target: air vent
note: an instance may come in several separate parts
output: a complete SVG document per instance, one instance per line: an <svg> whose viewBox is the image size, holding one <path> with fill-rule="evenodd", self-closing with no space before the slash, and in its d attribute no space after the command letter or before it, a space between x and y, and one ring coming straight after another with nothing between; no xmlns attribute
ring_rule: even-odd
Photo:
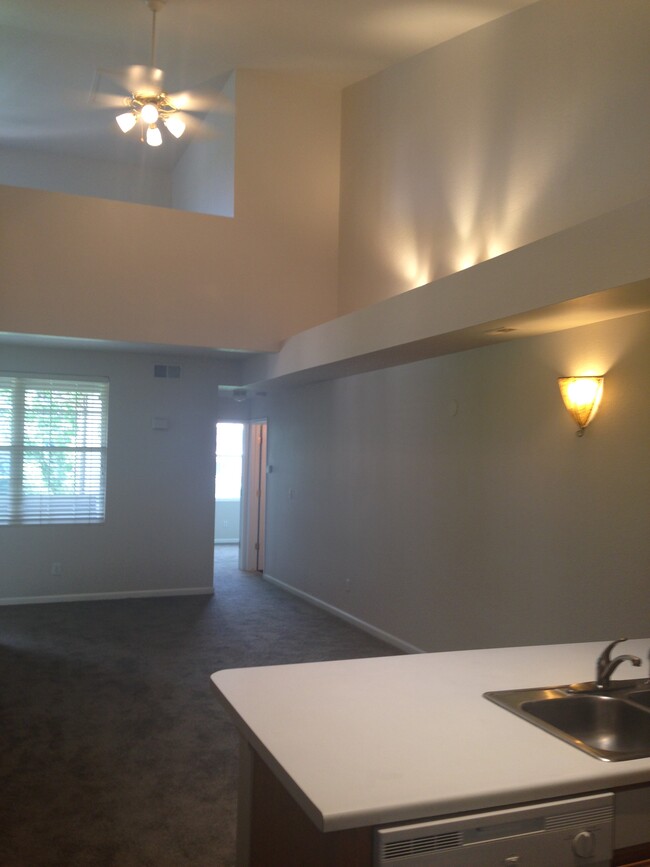
<svg viewBox="0 0 650 867"><path fill-rule="evenodd" d="M546 817L545 822L545 830L557 830L607 821L613 819L613 806L609 805L588 810Z"/></svg>
<svg viewBox="0 0 650 867"><path fill-rule="evenodd" d="M156 364L154 367L154 378L161 378L178 379L181 375L181 367L177 365L170 365Z"/></svg>
<svg viewBox="0 0 650 867"><path fill-rule="evenodd" d="M384 843L380 853L380 863L394 862L397 860L453 848L459 848L462 844L462 835L457 832L452 832L400 840Z"/></svg>

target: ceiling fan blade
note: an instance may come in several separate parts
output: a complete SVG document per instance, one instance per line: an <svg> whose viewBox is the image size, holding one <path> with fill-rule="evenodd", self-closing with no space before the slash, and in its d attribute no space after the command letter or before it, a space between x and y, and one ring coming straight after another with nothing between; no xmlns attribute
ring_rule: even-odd
<svg viewBox="0 0 650 867"><path fill-rule="evenodd" d="M176 107L181 110L203 113L214 111L224 114L234 114L234 107L227 98L220 94L207 94L197 93L190 91L184 91L168 95L169 101Z"/></svg>
<svg viewBox="0 0 650 867"><path fill-rule="evenodd" d="M217 130L208 124L203 122L192 115L185 112L179 111L173 116L177 117L185 123L187 131L191 134L192 138L209 139L216 138L219 134Z"/></svg>
<svg viewBox="0 0 650 867"><path fill-rule="evenodd" d="M108 93L97 93L97 92L92 95L92 102L100 108L113 109L118 109L128 107L131 99L125 95L112 94Z"/></svg>
<svg viewBox="0 0 650 867"><path fill-rule="evenodd" d="M163 88L164 73L160 68L141 65L133 65L118 69L98 69L96 75L96 82L93 88L94 93L98 92L102 76L121 87L129 93L147 96L159 93Z"/></svg>
<svg viewBox="0 0 650 867"><path fill-rule="evenodd" d="M180 110L196 112L205 112L216 111L223 114L234 114L234 104L222 92L213 92L203 89L191 89L167 95L170 103Z"/></svg>

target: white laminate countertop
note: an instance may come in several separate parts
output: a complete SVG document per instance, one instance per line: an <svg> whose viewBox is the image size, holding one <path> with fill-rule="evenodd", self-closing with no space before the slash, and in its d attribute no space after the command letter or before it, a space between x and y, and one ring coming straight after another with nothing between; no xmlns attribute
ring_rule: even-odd
<svg viewBox="0 0 650 867"><path fill-rule="evenodd" d="M475 650L224 670L211 676L220 698L232 714L242 735L270 766L314 822L323 832L435 816L650 782L650 758L612 763L599 761L483 698L484 691L560 685L594 679L595 661L608 641L593 643ZM613 678L645 677L650 639L637 639L618 647L614 653L633 653L645 660L643 670L623 662Z"/></svg>

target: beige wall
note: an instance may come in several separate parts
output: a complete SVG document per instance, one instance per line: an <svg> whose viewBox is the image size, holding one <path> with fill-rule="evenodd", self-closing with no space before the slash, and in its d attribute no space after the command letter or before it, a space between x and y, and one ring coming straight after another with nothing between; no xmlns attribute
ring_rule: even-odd
<svg viewBox="0 0 650 867"><path fill-rule="evenodd" d="M589 326L272 394L269 398L269 458L266 571L277 579L404 642L428 650L596 640L646 633L648 618L648 570L650 566L648 429L650 424L650 313ZM587 372L606 372L605 391L600 413L581 439L561 402L556 377Z"/></svg>
<svg viewBox="0 0 650 867"><path fill-rule="evenodd" d="M226 370L220 363L180 357L122 353L46 350L0 345L0 370L110 377L106 519L104 524L81 526L0 527L0 602L76 596L211 591L213 574L214 464L217 383ZM154 379L154 363L181 364L181 379ZM169 430L153 430L152 418L168 418ZM61 577L51 575L52 562L61 563Z"/></svg>
<svg viewBox="0 0 650 867"><path fill-rule="evenodd" d="M353 311L558 231L650 194L650 162L646 151L650 135L647 82L650 77L650 5L644 0L543 0L432 49L343 91L340 254L340 312Z"/></svg>
<svg viewBox="0 0 650 867"><path fill-rule="evenodd" d="M0 259L3 271L0 293L0 331L82 337L188 346L274 350L286 336L330 318L335 313L338 198L339 92L287 75L243 71L237 74L237 120L235 166L235 219L178 212L167 209L0 186Z"/></svg>

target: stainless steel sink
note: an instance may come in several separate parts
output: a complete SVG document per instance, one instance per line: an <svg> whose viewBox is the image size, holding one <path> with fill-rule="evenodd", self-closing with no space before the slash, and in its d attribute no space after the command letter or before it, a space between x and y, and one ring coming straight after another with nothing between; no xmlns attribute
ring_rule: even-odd
<svg viewBox="0 0 650 867"><path fill-rule="evenodd" d="M645 707L650 708L650 688L645 690L635 691L630 692L628 696L629 700L644 706Z"/></svg>
<svg viewBox="0 0 650 867"><path fill-rule="evenodd" d="M614 682L608 691L590 690L591 684L570 685L547 688L493 692L484 693L486 698L570 744L603 761L618 761L650 757L650 685L647 680L625 681L624 685Z"/></svg>

